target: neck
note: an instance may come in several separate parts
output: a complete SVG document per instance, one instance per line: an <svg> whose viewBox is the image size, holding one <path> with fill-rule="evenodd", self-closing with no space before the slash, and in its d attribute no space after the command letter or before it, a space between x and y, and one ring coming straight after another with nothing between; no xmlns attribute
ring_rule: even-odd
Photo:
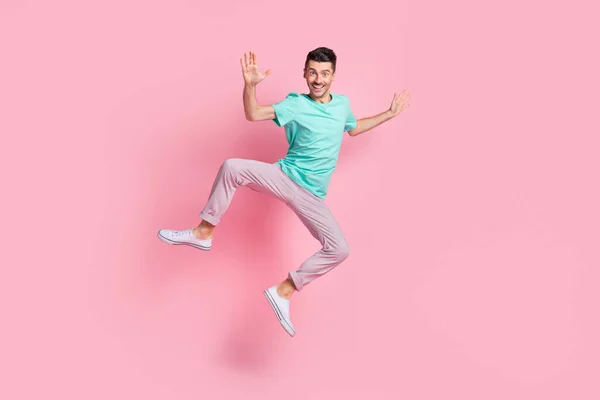
<svg viewBox="0 0 600 400"><path fill-rule="evenodd" d="M327 92L326 94L319 98L314 97L313 93L311 92L309 92L309 97L315 101L320 103L325 104L329 103L332 99L330 92Z"/></svg>

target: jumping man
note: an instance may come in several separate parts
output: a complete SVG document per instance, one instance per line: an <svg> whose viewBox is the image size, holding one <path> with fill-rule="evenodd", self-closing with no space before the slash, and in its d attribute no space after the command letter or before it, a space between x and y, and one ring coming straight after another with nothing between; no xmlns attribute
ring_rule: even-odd
<svg viewBox="0 0 600 400"><path fill-rule="evenodd" d="M300 219L310 232L322 245L321 249L303 262L298 269L288 273L287 279L265 290L264 293L284 329L293 337L295 333L290 317L290 297L296 291L300 291L308 284L326 273L344 261L349 256L349 246L339 226L328 207L324 202L332 174L336 166L344 132L353 137L370 130L398 115L409 106L409 94L405 91L394 95L389 109L372 117L356 120L351 110L348 97L331 92L331 85L335 78L337 56L331 49L320 47L308 53L303 71L303 75L308 87L309 94L289 93L285 99L273 105L259 105L256 98L256 86L270 74L271 70L261 72L258 67L256 55L252 52L245 53L241 61L244 82L243 101L246 119L250 121L273 120L277 126L284 127L289 146L286 156L274 163L245 159L228 159L221 166L214 181L207 203L199 215L202 220L197 227L184 230L159 230L158 237L164 242L176 245L188 245L203 250L210 250L212 246L213 232L228 208L238 187L246 186L256 191L272 195L284 202Z"/></svg>

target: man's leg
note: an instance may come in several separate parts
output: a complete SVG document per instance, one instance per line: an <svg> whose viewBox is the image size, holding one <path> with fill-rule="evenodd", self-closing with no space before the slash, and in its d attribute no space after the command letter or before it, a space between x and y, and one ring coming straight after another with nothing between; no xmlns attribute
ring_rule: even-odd
<svg viewBox="0 0 600 400"><path fill-rule="evenodd" d="M293 294L294 290L301 291L304 286L325 274L343 262L349 256L349 246L338 223L328 207L323 200L302 189L294 201L288 204L294 211L313 236L321 243L322 248L305 261L297 270L290 272L287 279L279 285L278 292L288 298Z"/></svg>
<svg viewBox="0 0 600 400"><path fill-rule="evenodd" d="M247 186L253 190L275 196L287 204L295 197L297 190L294 183L283 173L278 165L254 160L242 159L228 159L221 166L213 183L208 201L200 214L202 221L196 228L182 231L161 230L158 235L161 240L171 244L186 244L205 250L210 249L212 242L212 235L213 231L220 221L230 204L238 187Z"/></svg>
<svg viewBox="0 0 600 400"><path fill-rule="evenodd" d="M265 290L265 295L271 304L282 326L292 337L296 334L290 316L290 298L294 291L299 291L309 283L326 273L345 260L349 254L349 247L339 226L326 204L319 198L297 186L298 193L294 200L287 204L295 212L314 237L322 243L322 249L306 260L298 270L290 272L287 279L280 283Z"/></svg>

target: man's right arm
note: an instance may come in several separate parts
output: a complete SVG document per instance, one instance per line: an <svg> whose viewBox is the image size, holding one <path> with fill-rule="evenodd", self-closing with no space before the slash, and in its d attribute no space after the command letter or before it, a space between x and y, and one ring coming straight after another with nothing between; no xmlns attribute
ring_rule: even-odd
<svg viewBox="0 0 600 400"><path fill-rule="evenodd" d="M270 105L266 106L259 105L256 98L256 85L265 79L272 71L268 70L263 73L261 73L258 67L256 54L251 51L244 54L244 57L240 59L244 80L243 102L246 119L252 121L272 120L276 118L275 107Z"/></svg>
<svg viewBox="0 0 600 400"><path fill-rule="evenodd" d="M270 105L264 106L259 105L256 98L256 85L249 85L244 85L243 98L244 107L246 119L250 121L257 121L270 120L274 119L276 115L275 112L274 107Z"/></svg>

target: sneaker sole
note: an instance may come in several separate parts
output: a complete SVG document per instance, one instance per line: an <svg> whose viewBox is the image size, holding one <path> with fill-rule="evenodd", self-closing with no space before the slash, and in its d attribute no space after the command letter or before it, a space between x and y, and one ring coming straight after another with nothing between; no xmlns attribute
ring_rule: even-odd
<svg viewBox="0 0 600 400"><path fill-rule="evenodd" d="M269 302L282 326L287 333L291 336L293 337L295 335L295 331L293 329L285 320L275 301L267 290L266 289L263 293Z"/></svg>
<svg viewBox="0 0 600 400"><path fill-rule="evenodd" d="M196 244L184 242L175 242L163 236L159 232L157 235L160 240L168 244L173 245L187 245L201 250L208 251L212 248L198 245Z"/></svg>

